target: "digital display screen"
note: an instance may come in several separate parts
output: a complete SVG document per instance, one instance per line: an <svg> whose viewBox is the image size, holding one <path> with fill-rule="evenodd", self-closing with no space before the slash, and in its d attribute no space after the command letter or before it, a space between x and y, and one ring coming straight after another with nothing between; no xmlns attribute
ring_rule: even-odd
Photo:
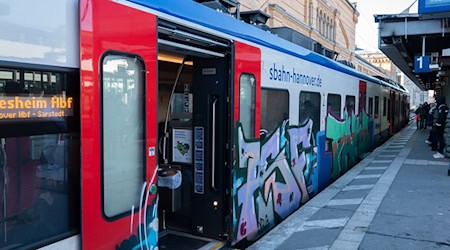
<svg viewBox="0 0 450 250"><path fill-rule="evenodd" d="M47 119L55 119L62 118L74 115L74 98L72 97L54 95L52 96L31 97L27 96L5 96L0 98L0 122L11 121L19 121Z"/></svg>

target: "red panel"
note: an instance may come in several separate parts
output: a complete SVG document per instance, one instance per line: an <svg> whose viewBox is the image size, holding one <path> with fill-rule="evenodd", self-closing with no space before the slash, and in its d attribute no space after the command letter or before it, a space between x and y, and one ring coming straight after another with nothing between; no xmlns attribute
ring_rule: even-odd
<svg viewBox="0 0 450 250"><path fill-rule="evenodd" d="M260 123L260 102L261 80L261 53L260 49L240 42L235 42L235 94L234 121L239 121L239 110L240 88L239 83L240 77L242 73L249 73L253 74L256 78L256 86L255 123L255 137L259 139Z"/></svg>
<svg viewBox="0 0 450 250"><path fill-rule="evenodd" d="M359 81L359 107L358 114L361 114L363 110L364 109L367 114L367 110L365 110L366 106L366 99L367 87L367 83L363 81Z"/></svg>
<svg viewBox="0 0 450 250"><path fill-rule="evenodd" d="M83 249L112 249L120 246L123 241L127 240L135 234L139 240L138 229L139 215L138 211L132 219L131 215L109 222L105 220L102 214L101 185L101 168L100 164L101 158L100 126L101 122L100 101L100 58L106 51L111 50L139 55L144 60L146 71L146 84L147 96L146 105L147 129L146 134L147 148L156 146L156 75L156 46L157 42L156 23L156 16L124 6L109 0L80 0L80 48L81 70L81 104L82 168L82 243ZM156 184L156 180L152 178L156 168L156 157L147 156L147 182L151 181ZM155 197L151 196L147 204L151 204ZM130 241L126 241L131 244L137 244Z"/></svg>

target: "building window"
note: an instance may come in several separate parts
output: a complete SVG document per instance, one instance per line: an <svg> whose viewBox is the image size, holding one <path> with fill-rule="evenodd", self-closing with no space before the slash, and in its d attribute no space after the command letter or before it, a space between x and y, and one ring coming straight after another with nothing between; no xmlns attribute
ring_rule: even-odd
<svg viewBox="0 0 450 250"><path fill-rule="evenodd" d="M245 73L240 76L240 88L239 111L239 119L242 125L243 130L244 134L248 138L254 137L255 133L255 111L256 79L254 75Z"/></svg>
<svg viewBox="0 0 450 250"><path fill-rule="evenodd" d="M326 38L328 38L329 40L330 36L329 34L330 30L330 21L328 16L327 15L326 22L326 30L325 34Z"/></svg>
<svg viewBox="0 0 450 250"><path fill-rule="evenodd" d="M322 14L321 10L319 11L318 9L318 20L317 18L318 30L320 34L322 31Z"/></svg>
<svg viewBox="0 0 450 250"><path fill-rule="evenodd" d="M334 35L334 29L335 25L333 19L331 19L330 33L330 37L333 42L335 40Z"/></svg>
<svg viewBox="0 0 450 250"><path fill-rule="evenodd" d="M106 55L102 63L102 128L102 161L103 181L102 185L103 197L103 211L106 216L111 218L131 211L133 206L139 209L140 193L145 177L145 116L145 89L144 64L140 58L132 55ZM126 114L125 117L116 114Z"/></svg>

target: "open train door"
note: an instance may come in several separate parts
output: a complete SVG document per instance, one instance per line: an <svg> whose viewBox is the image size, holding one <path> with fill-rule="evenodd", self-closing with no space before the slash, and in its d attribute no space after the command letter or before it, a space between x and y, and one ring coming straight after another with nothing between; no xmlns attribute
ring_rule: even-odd
<svg viewBox="0 0 450 250"><path fill-rule="evenodd" d="M148 249L157 245L156 184L156 159L155 155L156 139L156 97L157 29L155 16L109 0L80 0L81 105L82 163L82 249Z"/></svg>

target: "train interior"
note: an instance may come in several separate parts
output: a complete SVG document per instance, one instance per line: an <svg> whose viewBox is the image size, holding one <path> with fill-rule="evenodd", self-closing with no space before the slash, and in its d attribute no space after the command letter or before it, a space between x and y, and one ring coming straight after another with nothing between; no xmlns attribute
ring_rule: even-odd
<svg viewBox="0 0 450 250"><path fill-rule="evenodd" d="M165 27L159 27L158 62L158 111L157 115L158 129L158 182L159 204L158 210L160 226L159 243L161 248L175 249L188 248L196 249L205 246L218 244L223 239L219 236L224 230L224 216L217 212L225 203L224 186L226 182L222 180L223 170L219 171L213 170L219 162L223 162L226 157L226 152L222 150L213 151L215 147L222 149L227 137L226 126L228 120L227 99L230 77L230 48L225 46L205 45L203 39L197 39L197 43L182 31L168 33ZM215 204L215 207L207 208L204 204Z"/></svg>

